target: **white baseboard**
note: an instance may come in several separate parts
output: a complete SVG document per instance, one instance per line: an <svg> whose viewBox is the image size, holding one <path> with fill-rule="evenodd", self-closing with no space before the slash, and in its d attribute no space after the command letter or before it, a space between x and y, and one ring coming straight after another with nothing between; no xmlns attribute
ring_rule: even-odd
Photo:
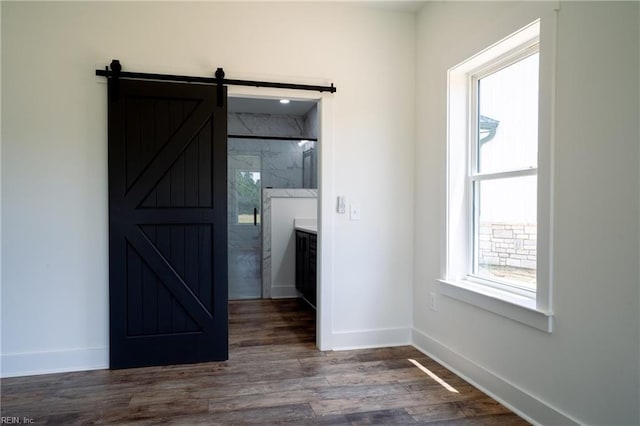
<svg viewBox="0 0 640 426"><path fill-rule="evenodd" d="M505 380L494 373L468 359L463 355L456 352L421 331L414 328L412 332L412 340L413 346L507 407L517 414L533 424L548 425L579 425L580 423L541 400Z"/></svg>
<svg viewBox="0 0 640 426"><path fill-rule="evenodd" d="M0 360L0 377L5 378L9 377L24 376L65 372L93 370L109 368L109 353L108 348L88 348L71 350L42 352L7 354L2 354Z"/></svg>
<svg viewBox="0 0 640 426"><path fill-rule="evenodd" d="M365 348L386 347L409 345L411 344L411 328L393 328L391 329L386 329L364 330L344 332L333 332L331 338L331 346L333 350L345 350Z"/></svg>
<svg viewBox="0 0 640 426"><path fill-rule="evenodd" d="M285 286L271 286L271 292L270 296L272 299L287 298L295 298L299 297L299 293L295 287Z"/></svg>

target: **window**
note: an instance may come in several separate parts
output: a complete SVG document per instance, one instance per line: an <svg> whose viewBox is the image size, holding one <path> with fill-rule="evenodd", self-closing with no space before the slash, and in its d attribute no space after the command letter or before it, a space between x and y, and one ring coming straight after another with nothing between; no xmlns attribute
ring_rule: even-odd
<svg viewBox="0 0 640 426"><path fill-rule="evenodd" d="M256 225L260 223L261 197L262 190L261 173L261 164L262 158L260 154L234 154L228 155L228 173L229 187L228 200L230 212L230 224L237 225Z"/></svg>
<svg viewBox="0 0 640 426"><path fill-rule="evenodd" d="M441 283L442 293L546 331L551 331L550 289L550 193L551 95L551 67L541 68L541 55L546 53L540 45L540 21L536 21L450 70L448 82L449 87L446 266Z"/></svg>
<svg viewBox="0 0 640 426"><path fill-rule="evenodd" d="M235 180L237 193L236 198L237 224L249 224L260 223L260 218L258 206L260 205L261 191L260 171L255 171L237 170Z"/></svg>

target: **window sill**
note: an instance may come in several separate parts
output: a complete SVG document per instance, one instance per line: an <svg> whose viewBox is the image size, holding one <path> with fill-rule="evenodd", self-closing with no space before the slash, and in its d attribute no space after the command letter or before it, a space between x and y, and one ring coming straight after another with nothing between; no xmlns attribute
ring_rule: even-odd
<svg viewBox="0 0 640 426"><path fill-rule="evenodd" d="M440 284L441 293L454 299L464 302L546 332L552 333L552 325L553 313L537 309L535 300L498 289L489 287L469 281L463 280L458 281L444 280L437 280Z"/></svg>

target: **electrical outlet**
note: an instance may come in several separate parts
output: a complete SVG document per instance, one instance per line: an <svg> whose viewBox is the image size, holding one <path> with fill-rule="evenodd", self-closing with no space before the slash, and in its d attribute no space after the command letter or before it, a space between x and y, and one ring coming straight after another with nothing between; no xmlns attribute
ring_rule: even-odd
<svg viewBox="0 0 640 426"><path fill-rule="evenodd" d="M429 309L433 311L437 311L437 297L435 292L430 292L429 295Z"/></svg>

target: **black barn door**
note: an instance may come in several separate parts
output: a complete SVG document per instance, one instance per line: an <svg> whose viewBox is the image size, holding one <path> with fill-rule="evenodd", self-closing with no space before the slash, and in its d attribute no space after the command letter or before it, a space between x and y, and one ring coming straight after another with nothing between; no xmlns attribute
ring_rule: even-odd
<svg viewBox="0 0 640 426"><path fill-rule="evenodd" d="M217 106L216 87L194 84L125 80L109 81L109 246L110 288L110 367L119 368L224 360L228 358L227 273L227 186L226 182L227 136L226 91L222 99L224 106Z"/></svg>

